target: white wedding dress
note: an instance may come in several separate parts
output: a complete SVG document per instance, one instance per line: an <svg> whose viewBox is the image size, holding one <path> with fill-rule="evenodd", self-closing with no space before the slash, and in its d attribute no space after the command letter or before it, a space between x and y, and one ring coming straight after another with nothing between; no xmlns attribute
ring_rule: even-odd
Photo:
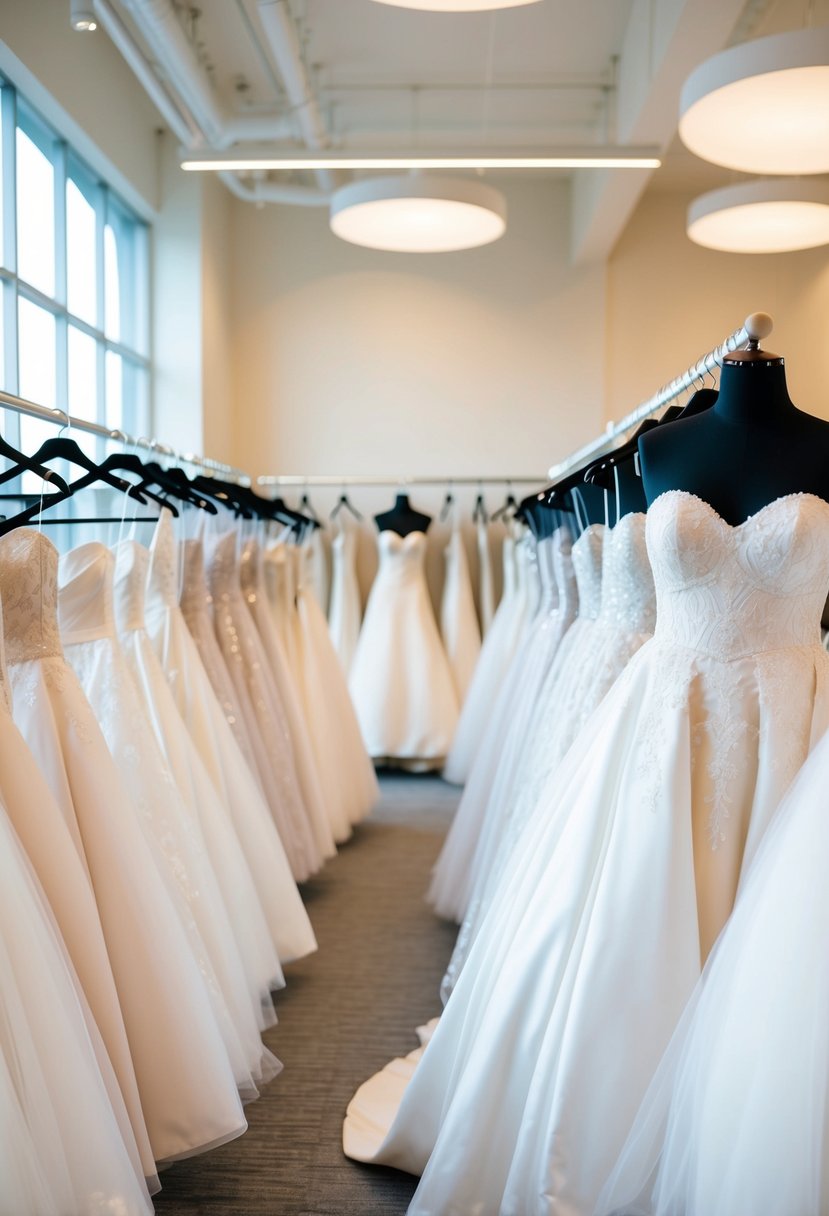
<svg viewBox="0 0 829 1216"><path fill-rule="evenodd" d="M93 888L127 1034L142 1109L156 1162L190 1156L240 1135L247 1129L230 1062L205 986L166 883L162 879L130 795L74 673L62 654L57 619L58 552L44 534L21 528L0 539L0 596L4 605L8 660L15 719L59 805Z"/></svg>
<svg viewBox="0 0 829 1216"><path fill-rule="evenodd" d="M169 511L162 511L152 542L145 609L147 629L179 709L214 785L228 808L254 880L273 943L282 964L316 951L316 942L308 916L292 876L286 853L260 790L238 746L222 708L217 699L178 604L179 593L176 548Z"/></svg>
<svg viewBox="0 0 829 1216"><path fill-rule="evenodd" d="M476 536L478 559L478 599L481 637L485 640L493 621L496 609L488 522L481 516L476 523Z"/></svg>
<svg viewBox="0 0 829 1216"><path fill-rule="evenodd" d="M445 577L441 605L441 632L454 683L458 705L463 705L481 650L481 636L475 607L466 549L460 524L455 520L445 552Z"/></svg>
<svg viewBox="0 0 829 1216"><path fill-rule="evenodd" d="M510 535L503 542L504 591L491 627L486 635L459 720L450 752L443 770L444 779L454 784L463 785L468 779L491 709L532 615L531 594L531 547L535 543L528 535L517 541Z"/></svg>
<svg viewBox="0 0 829 1216"><path fill-rule="evenodd" d="M333 567L328 622L333 644L342 664L345 675L349 676L360 633L362 612L360 591L357 574L357 556L359 529L355 523L343 517L340 521L331 543Z"/></svg>
<svg viewBox="0 0 829 1216"><path fill-rule="evenodd" d="M692 494L672 490L660 496L647 513L647 538L658 598L657 632L636 654L550 780L515 850L455 988L399 1106L391 1129L372 1159L423 1175L409 1212L550 1216L554 1212L592 1213L666 1047L700 976L701 963L731 910L744 865L751 863L784 790L829 722L829 662L818 637L829 566L829 504L809 494L781 497L736 528L728 526L710 506ZM356 1095L356 1147L369 1148L371 1113ZM375 1135L390 1115L374 1107Z"/></svg>
<svg viewBox="0 0 829 1216"><path fill-rule="evenodd" d="M552 537L539 541L537 552L542 585L541 607L521 648L514 658L499 695L493 707L468 780L433 873L428 898L438 915L461 923L466 913L471 893L472 863L491 800L511 794L514 781L520 779L520 754L533 717L534 708L560 646L575 617L578 599L569 532L559 528Z"/></svg>
<svg viewBox="0 0 829 1216"><path fill-rule="evenodd" d="M370 593L349 680L349 687L368 754L376 761L422 771L441 766L451 746L458 715L458 702L450 666L437 626L426 581L424 564L427 542L426 533L417 530L404 537L391 530L383 530L378 539L380 566Z"/></svg>

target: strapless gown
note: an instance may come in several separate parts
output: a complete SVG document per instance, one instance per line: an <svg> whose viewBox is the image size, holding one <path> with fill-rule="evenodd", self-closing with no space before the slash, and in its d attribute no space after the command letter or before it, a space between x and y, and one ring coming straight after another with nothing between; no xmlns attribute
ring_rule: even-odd
<svg viewBox="0 0 829 1216"><path fill-rule="evenodd" d="M553 536L538 543L538 560L542 586L541 606L526 639L516 655L496 701L451 826L435 867L428 897L438 915L461 923L465 915L471 893L472 863L491 800L510 793L523 742L531 726L535 704L563 639L576 615L578 596L568 531L560 528Z"/></svg>
<svg viewBox="0 0 829 1216"><path fill-rule="evenodd" d="M441 605L441 632L454 683L458 705L463 705L481 651L481 635L476 612L465 544L460 524L456 522L452 528L445 552L445 577Z"/></svg>
<svg viewBox="0 0 829 1216"><path fill-rule="evenodd" d="M208 995L168 887L162 878L126 786L75 675L62 653L57 620L58 551L42 533L22 528L0 539L0 595L4 604L8 662L15 718L59 805L92 884L117 991L153 1155L158 1162L189 1156L242 1134L246 1127L233 1073Z"/></svg>
<svg viewBox="0 0 829 1216"><path fill-rule="evenodd" d="M218 642L233 683L237 702L242 707L248 722L262 785L296 880L302 882L319 870L323 861L302 798L294 762L293 749L278 691L269 669L268 660L241 593L237 552L237 533L231 530L214 539L208 555L207 570L212 599L213 622Z"/></svg>
<svg viewBox="0 0 829 1216"><path fill-rule="evenodd" d="M504 591L490 629L486 635L458 722L451 749L443 770L444 779L454 784L463 785L467 780L489 718L490 711L531 618L534 607L531 603L531 538L525 536L518 541L508 535L503 542Z"/></svg>
<svg viewBox="0 0 829 1216"><path fill-rule="evenodd" d="M281 842L257 783L243 757L212 687L179 607L176 545L169 512L162 511L152 542L145 608L147 629L178 706L213 783L229 810L257 888L274 946L282 965L316 950L316 941Z"/></svg>
<svg viewBox="0 0 829 1216"><path fill-rule="evenodd" d="M204 764L180 714L145 627L144 608L149 551L134 541L126 539L115 546L114 607L119 642L149 722L192 822L197 824L218 884L246 981L259 1031L276 1024L271 991L284 983L278 958L252 876L229 811L211 781Z"/></svg>
<svg viewBox="0 0 829 1216"><path fill-rule="evenodd" d="M592 1213L670 1038L699 978L702 962L731 911L744 866L751 863L780 798L829 720L829 663L818 638L829 565L829 505L809 494L779 498L739 527L729 527L706 502L673 490L657 499L647 516L647 541L657 593L657 632L636 654L553 775L517 847L450 999L376 1159L423 1175L410 1212L548 1216L555 1212Z"/></svg>
<svg viewBox="0 0 829 1216"><path fill-rule="evenodd" d="M458 703L449 662L436 623L426 581L424 564L427 542L425 533L417 530L404 537L385 529L378 537L379 569L368 599L363 624L350 675L349 687L367 750L375 761L423 771L441 766L451 746L458 715Z"/></svg>

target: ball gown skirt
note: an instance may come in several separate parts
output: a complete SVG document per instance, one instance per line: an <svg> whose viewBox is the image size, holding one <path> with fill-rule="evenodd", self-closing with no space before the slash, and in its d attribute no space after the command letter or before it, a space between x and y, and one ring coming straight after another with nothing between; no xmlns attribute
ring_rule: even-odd
<svg viewBox="0 0 829 1216"><path fill-rule="evenodd" d="M291 743L297 778L303 801L320 855L327 860L337 853L329 815L325 805L309 733L304 718L300 700L268 603L263 581L261 548L256 540L248 538L243 546L240 562L240 580L243 596L264 650L270 674L275 684Z"/></svg>
<svg viewBox="0 0 829 1216"><path fill-rule="evenodd" d="M492 706L518 647L531 614L530 595L530 562L528 537L519 542L508 536L504 541L503 557L504 571L504 592L491 627L486 635L459 719L452 746L443 770L444 779L454 784L463 785L468 778Z"/></svg>
<svg viewBox="0 0 829 1216"><path fill-rule="evenodd" d="M781 796L829 721L829 663L818 639L829 564L829 505L810 494L781 497L735 528L695 495L672 490L655 501L647 516L647 540L657 593L657 632L635 655L553 776L515 849L450 1000L406 1091L390 1129L371 1159L423 1175L410 1209L413 1214L532 1216L592 1213L716 937L731 912L744 865L750 865ZM358 1147L367 1148L369 1111L359 1108ZM376 1133L390 1113L376 1110Z"/></svg>
<svg viewBox="0 0 829 1216"><path fill-rule="evenodd" d="M828 909L829 822L825 793L829 779L829 735L822 736L772 821L739 893L733 914L721 935L634 1124L620 1159L598 1202L597 1212L652 1216L819 1216L829 1211L829 1131L826 1100L829 1081L829 981L825 937Z"/></svg>
<svg viewBox="0 0 829 1216"><path fill-rule="evenodd" d="M434 870L427 898L438 915L460 923L465 915L470 895L472 861L498 775L512 766L511 756L526 734L535 703L562 640L575 617L578 596L572 561L569 533L560 528L551 538L538 543L538 559L542 582L542 605L524 642L515 656L496 701L456 812Z"/></svg>
<svg viewBox="0 0 829 1216"><path fill-rule="evenodd" d="M458 705L463 705L481 651L481 637L475 605L465 545L460 525L457 521L453 526L445 553L445 576L440 615L441 634L452 674Z"/></svg>
<svg viewBox="0 0 829 1216"><path fill-rule="evenodd" d="M149 552L135 541L125 540L115 547L114 607L119 644L141 699L143 708L191 821L198 826L221 894L259 1031L274 1025L276 1018L270 991L280 985L282 972L253 879L229 812L213 785L181 715L145 628L144 607L146 577L149 566Z"/></svg>
<svg viewBox="0 0 829 1216"><path fill-rule="evenodd" d="M116 986L152 1150L157 1163L189 1156L244 1133L246 1125L229 1060L206 990L169 891L160 874L126 786L75 675L62 654L57 621L57 550L43 534L22 528L0 539L0 592L4 605L8 664L15 719L61 809L92 884Z"/></svg>
<svg viewBox="0 0 829 1216"><path fill-rule="evenodd" d="M339 657L346 677L350 672L359 637L362 617L362 605L357 573L357 557L359 534L358 525L342 517L331 543L333 567L328 622L333 645Z"/></svg>
<svg viewBox="0 0 829 1216"><path fill-rule="evenodd" d="M179 709L214 785L228 808L252 874L279 960L283 964L316 951L316 941L275 825L256 781L242 755L206 673L197 648L179 607L176 548L169 513L163 510L153 538L145 610L146 626Z"/></svg>
<svg viewBox="0 0 829 1216"><path fill-rule="evenodd" d="M451 669L437 626L425 576L426 533L417 530L403 537L391 530L383 530L378 539L380 566L370 593L349 680L349 687L365 745L375 762L388 763L418 771L441 768L451 745L458 717L458 703Z"/></svg>

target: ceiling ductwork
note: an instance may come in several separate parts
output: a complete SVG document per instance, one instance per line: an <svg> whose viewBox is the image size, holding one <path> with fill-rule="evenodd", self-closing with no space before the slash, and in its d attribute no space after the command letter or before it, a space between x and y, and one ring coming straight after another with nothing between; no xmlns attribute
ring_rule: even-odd
<svg viewBox="0 0 829 1216"><path fill-rule="evenodd" d="M270 203L305 206L329 206L330 197L327 191L304 186L263 181L244 182L238 175L228 172L219 173L220 178L236 198L249 203L260 204Z"/></svg>

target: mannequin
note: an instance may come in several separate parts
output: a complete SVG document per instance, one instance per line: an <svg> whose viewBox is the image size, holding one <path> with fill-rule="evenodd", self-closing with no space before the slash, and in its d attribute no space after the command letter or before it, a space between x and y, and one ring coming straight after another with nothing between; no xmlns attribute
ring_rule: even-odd
<svg viewBox="0 0 829 1216"><path fill-rule="evenodd" d="M432 520L432 516L416 511L411 505L408 495L401 493L396 498L394 507L390 510L374 517L379 531L392 531L403 537L413 532L419 531L426 533Z"/></svg>
<svg viewBox="0 0 829 1216"><path fill-rule="evenodd" d="M521 501L518 514L525 521L536 540L541 540L551 537L562 523L562 511L549 503L546 494L543 492L537 495L531 495Z"/></svg>
<svg viewBox="0 0 829 1216"><path fill-rule="evenodd" d="M750 336L749 347L724 358L718 397L711 409L650 430L638 440L642 474L648 505L667 490L684 490L704 500L728 523L735 527L777 498L806 491L829 501L829 423L797 409L788 395L783 357L759 350L757 341L771 330L771 318L756 313L745 322Z"/></svg>

